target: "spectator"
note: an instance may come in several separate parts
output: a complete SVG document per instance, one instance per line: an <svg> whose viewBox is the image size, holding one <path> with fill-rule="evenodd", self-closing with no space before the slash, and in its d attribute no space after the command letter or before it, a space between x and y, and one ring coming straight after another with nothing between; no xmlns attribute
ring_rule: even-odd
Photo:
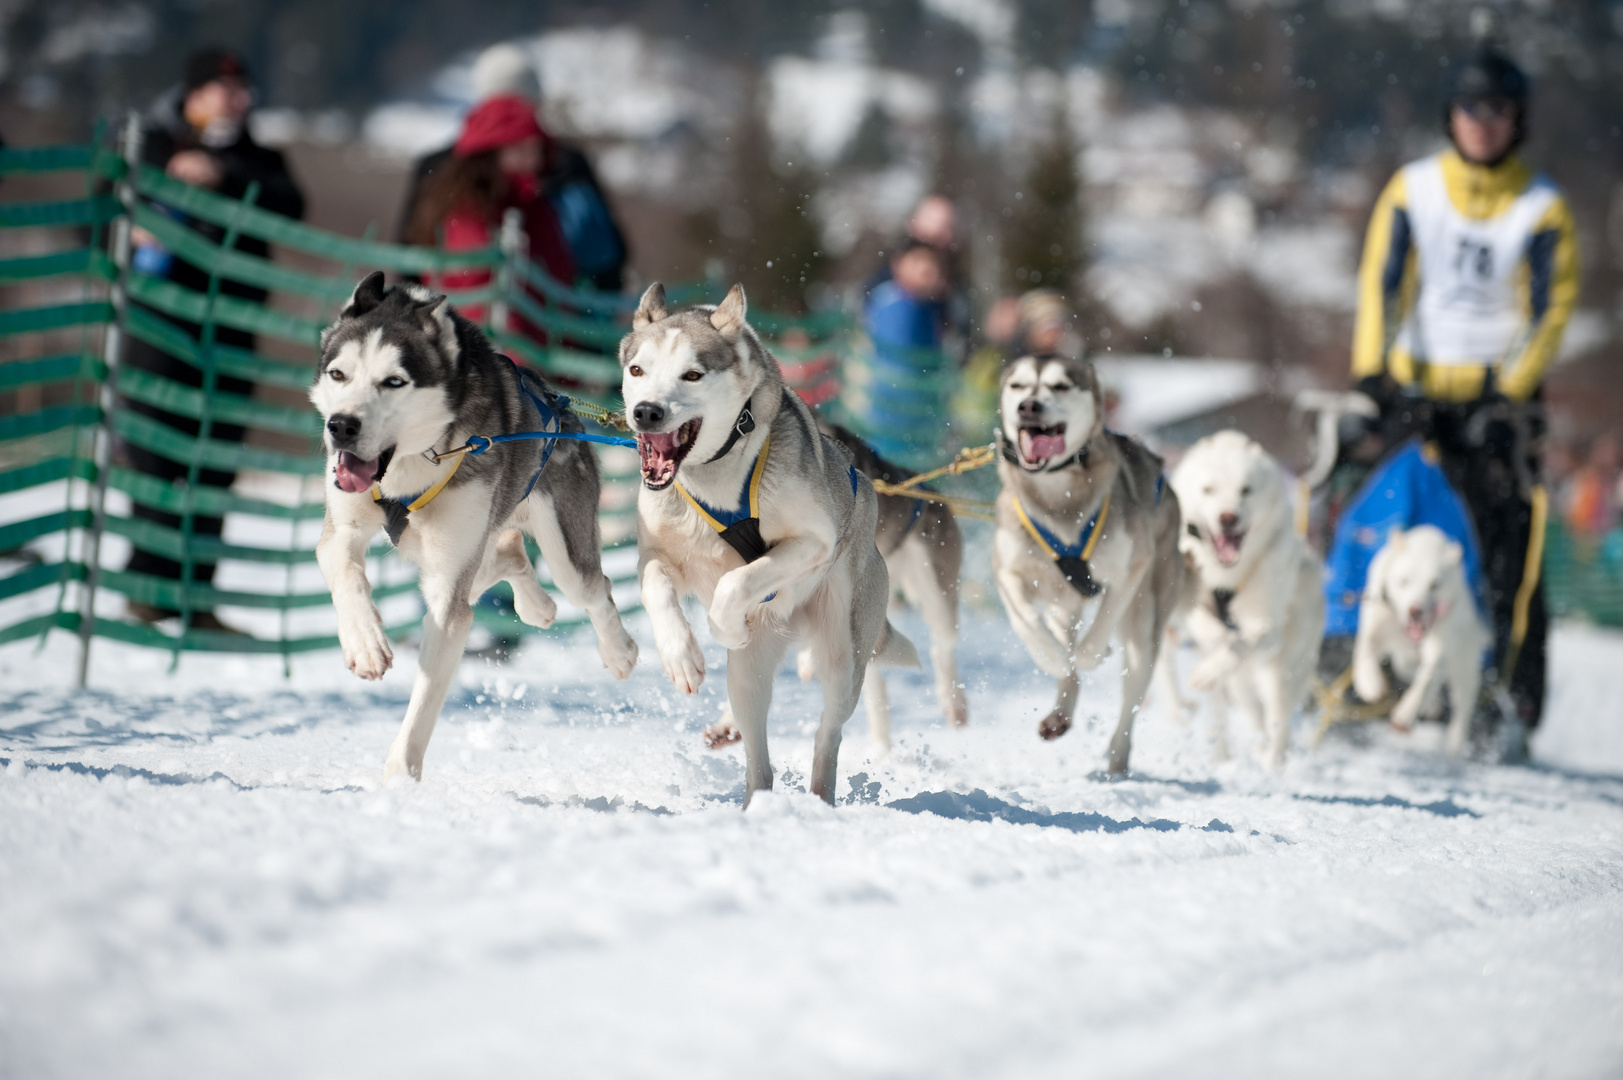
<svg viewBox="0 0 1623 1080"><path fill-rule="evenodd" d="M412 243L455 251L481 248L496 240L505 211L516 207L523 215L529 257L559 281L571 281L576 267L551 202L542 195L538 176L550 151L550 141L537 121L529 101L512 94L488 99L468 114L450 160L432 173L421 194L409 236ZM490 272L482 268L447 272L430 285L450 289L475 289L490 282ZM509 328L545 344L545 332L514 313ZM483 319L483 308L469 305L463 312L476 321Z"/></svg>
<svg viewBox="0 0 1623 1080"><path fill-rule="evenodd" d="M972 328L972 303L958 262L957 215L953 203L945 195L931 194L922 199L909 219L901 249L914 244L923 244L937 253L944 276L944 286L934 301L935 317L941 329L940 347L959 364L966 360ZM863 288L866 297L891 278L891 262L885 261Z"/></svg>
<svg viewBox="0 0 1623 1080"><path fill-rule="evenodd" d="M305 201L280 152L255 144L246 124L252 103L252 83L240 55L213 47L196 53L186 64L184 82L163 96L146 119L142 158L174 178L241 200L251 185L257 185L255 206L293 218L302 217ZM135 269L199 293L209 290L209 272L165 251L150 233L137 228L133 235ZM134 337L126 338L122 364L186 386L202 387L204 374L195 366ZM135 471L168 483L187 477L190 466L126 442L120 449L120 459ZM181 563L136 545L127 570L169 580L181 580ZM200 421L126 398L120 408L151 418L191 438L201 434ZM182 517L136 499L133 516L172 529L181 527ZM266 290L226 278L220 282L219 293L258 304L266 300ZM254 334L226 327L215 327L214 343L250 352L255 346ZM144 622L156 622L179 614L165 605L131 601L127 613ZM194 481L204 487L229 488L235 472L202 468ZM250 397L254 385L245 379L221 375L214 382L216 391ZM213 422L206 437L219 442L240 442L245 432L242 426ZM192 517L192 535L219 537L223 525L221 517L199 515ZM230 631L211 610L193 610L189 622L192 629ZM223 228L167 211L213 243L223 242ZM233 247L253 257L268 258L268 243L252 237L238 236ZM215 563L195 562L191 581L207 585L214 579ZM196 341L202 338L200 325L168 319Z"/></svg>
<svg viewBox="0 0 1623 1080"><path fill-rule="evenodd" d="M1619 513L1617 498L1620 470L1623 460L1618 439L1612 432L1606 432L1597 437L1592 444L1586 463L1574 473L1567 496L1566 510L1568 523L1575 534L1588 540L1597 540L1617 525Z"/></svg>
<svg viewBox="0 0 1623 1080"><path fill-rule="evenodd" d="M865 321L868 335L880 352L894 357L898 366L913 366L905 357L906 350L939 348L943 336L938 305L948 286L945 267L937 249L921 241L913 241L892 257L888 265L889 276L870 291L865 308Z"/></svg>
<svg viewBox="0 0 1623 1080"><path fill-rule="evenodd" d="M553 139L547 142L547 153L536 174L541 184L541 192L552 204L573 259L576 274L600 291L617 292L624 287L624 269L628 256L627 244L586 156L575 146ZM542 100L540 78L524 50L505 42L487 49L475 62L472 75L477 105L497 97L517 97L529 103L532 112L538 111ZM454 158L453 148L448 147L425 156L415 166L402 211L399 234L403 242L414 242L412 229L429 177ZM573 285L574 277L561 280Z"/></svg>

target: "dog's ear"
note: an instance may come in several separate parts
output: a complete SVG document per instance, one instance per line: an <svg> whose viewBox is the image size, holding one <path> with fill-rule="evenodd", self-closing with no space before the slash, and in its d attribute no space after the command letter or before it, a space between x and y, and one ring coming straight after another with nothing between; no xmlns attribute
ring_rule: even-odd
<svg viewBox="0 0 1623 1080"><path fill-rule="evenodd" d="M339 319L352 319L363 315L379 306L383 301L385 293L385 279L382 271L374 271L360 282L340 312Z"/></svg>
<svg viewBox="0 0 1623 1080"><path fill-rule="evenodd" d="M1444 564L1450 566L1457 566L1463 564L1463 548L1459 542L1451 540L1446 543L1444 553Z"/></svg>
<svg viewBox="0 0 1623 1080"><path fill-rule="evenodd" d="M639 330L664 319L669 315L664 287L662 283L656 281L649 286L642 296L633 315L632 324L634 330Z"/></svg>
<svg viewBox="0 0 1623 1080"><path fill-rule="evenodd" d="M736 340L742 332L745 324L747 306L744 289L741 283L735 283L723 300L710 315L711 325L727 340Z"/></svg>
<svg viewBox="0 0 1623 1080"><path fill-rule="evenodd" d="M430 294L414 301L414 311L425 334L436 341L441 351L453 364L459 359L460 349L454 322L451 316L448 298L445 294Z"/></svg>
<svg viewBox="0 0 1623 1080"><path fill-rule="evenodd" d="M337 321L322 330L320 338L320 348L325 351L334 333L343 321L359 317L376 308L382 303L385 295L384 274L379 271L369 275L359 283L340 311Z"/></svg>

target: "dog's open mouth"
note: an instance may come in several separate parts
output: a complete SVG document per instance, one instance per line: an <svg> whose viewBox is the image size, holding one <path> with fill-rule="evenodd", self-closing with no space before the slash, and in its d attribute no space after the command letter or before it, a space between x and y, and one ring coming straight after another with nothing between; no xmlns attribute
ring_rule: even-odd
<svg viewBox="0 0 1623 1080"><path fill-rule="evenodd" d="M1022 426L1018 432L1019 451L1022 461L1031 466L1041 466L1064 452L1066 425L1062 423L1051 427L1034 427Z"/></svg>
<svg viewBox="0 0 1623 1080"><path fill-rule="evenodd" d="M350 451L340 451L335 467L335 483L342 490L349 493L360 493L366 491L374 484L381 481L395 450L391 446L376 458L366 461Z"/></svg>
<svg viewBox="0 0 1623 1080"><path fill-rule="evenodd" d="M1413 642L1418 643L1423 640L1430 627L1431 620L1429 612L1411 610L1405 624L1405 634Z"/></svg>
<svg viewBox="0 0 1623 1080"><path fill-rule="evenodd" d="M678 469L695 442L702 421L696 418L685 423L674 431L661 433L635 433L640 458L643 483L651 490L666 489L674 480Z"/></svg>
<svg viewBox="0 0 1623 1080"><path fill-rule="evenodd" d="M1238 532L1219 529L1211 532L1211 542L1220 564L1226 567L1232 566L1239 560L1245 536L1243 531Z"/></svg>

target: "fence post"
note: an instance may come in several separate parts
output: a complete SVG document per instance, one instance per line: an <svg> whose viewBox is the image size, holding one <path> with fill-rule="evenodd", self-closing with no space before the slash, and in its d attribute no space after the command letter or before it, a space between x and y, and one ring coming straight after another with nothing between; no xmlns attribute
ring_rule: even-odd
<svg viewBox="0 0 1623 1080"><path fill-rule="evenodd" d="M516 272L519 260L525 258L528 244L522 211L515 207L510 207L504 212L499 237L502 260L494 277L495 292L490 307L490 326L492 338L507 331L510 307L506 297L512 292L523 287L521 276Z"/></svg>
<svg viewBox="0 0 1623 1080"><path fill-rule="evenodd" d="M117 274L109 292L115 315L104 336L103 359L107 369L101 392L102 419L96 431L92 460L96 473L90 493L91 524L84 546L86 581L82 596L79 628L80 652L76 686L82 690L87 684L91 645L95 627L95 603L100 579L100 546L105 527L106 514L105 505L114 436L113 424L117 405L117 374L124 341L123 323L128 302L124 278L130 262L132 214L136 198L134 174L141 162L143 135L140 114L132 109L127 115L119 140L120 156L125 164L125 174L114 184L115 195L125 207L125 213L112 222L111 241L112 258Z"/></svg>

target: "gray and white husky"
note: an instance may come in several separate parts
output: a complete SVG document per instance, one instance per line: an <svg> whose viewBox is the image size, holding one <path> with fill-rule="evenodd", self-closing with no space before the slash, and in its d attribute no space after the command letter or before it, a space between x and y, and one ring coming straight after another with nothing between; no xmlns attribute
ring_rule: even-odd
<svg viewBox="0 0 1623 1080"><path fill-rule="evenodd" d="M918 606L928 628L937 699L946 719L954 727L964 727L969 720L966 694L957 677L956 647L959 630L958 603L963 547L962 535L953 512L940 502L894 495L879 495L876 541L893 582L899 584L905 597ZM900 483L912 474L882 458L856 434L819 416L819 429L849 452L857 469L870 478ZM882 753L891 745L889 704L882 673L875 673L865 697L872 741ZM812 677L815 668L808 651L801 652L801 677Z"/></svg>
<svg viewBox="0 0 1623 1080"><path fill-rule="evenodd" d="M1123 774L1128 768L1133 722L1152 676L1165 624L1183 585L1184 566L1178 547L1179 509L1175 493L1163 483L1160 459L1137 442L1104 429L1101 391L1092 365L1085 360L1026 356L1011 362L1001 381L1000 480L993 553L996 584L1014 628L1040 668L1057 679L1057 704L1038 726L1042 738L1055 739L1070 730L1080 687L1079 674L1100 664L1114 636L1125 649L1120 719L1109 743L1109 771Z"/></svg>
<svg viewBox="0 0 1623 1080"><path fill-rule="evenodd" d="M706 676L703 656L679 603L684 594L696 595L708 614L712 636L729 651L727 675L731 723L706 732L711 741L742 739L746 756L746 799L773 782L765 730L776 670L792 639L806 639L823 686L823 710L815 738L811 790L832 803L842 727L857 703L870 657L885 662L917 663L911 644L891 628L886 617L888 573L875 543L877 496L843 450L819 433L809 407L784 386L779 368L747 323L743 287L735 285L720 305L671 311L657 282L643 294L620 350L623 396L640 451L643 484L638 503L641 592L664 669L678 689L693 694Z"/></svg>
<svg viewBox="0 0 1623 1080"><path fill-rule="evenodd" d="M473 599L501 579L512 584L517 615L530 626L549 627L557 608L537 581L519 530L534 536L563 595L587 612L596 631L600 656L617 679L630 675L638 649L624 628L600 565L599 474L588 446L564 439L499 443L480 456L453 457L434 464L424 453L449 451L475 436L542 430L581 431L580 419L562 408L542 379L494 352L479 329L449 308L446 298L414 285L385 288L381 272L363 279L333 325L323 332L319 369L309 397L324 418L328 459L325 522L316 557L333 596L344 662L362 679L378 679L392 665L393 655L365 573L365 550L380 528L419 569L425 611L418 669L405 719L385 762L385 777L403 772L420 779L424 754L471 628Z"/></svg>

